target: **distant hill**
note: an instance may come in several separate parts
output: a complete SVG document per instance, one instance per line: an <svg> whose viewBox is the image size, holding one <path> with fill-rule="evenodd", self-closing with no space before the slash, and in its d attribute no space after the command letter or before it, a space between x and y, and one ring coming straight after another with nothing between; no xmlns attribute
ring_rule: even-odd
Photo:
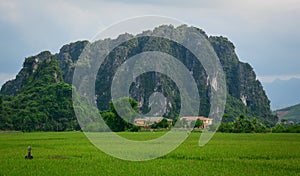
<svg viewBox="0 0 300 176"><path fill-rule="evenodd" d="M265 89L269 99L271 100L271 107L273 110L280 109L282 108L291 106L299 103L300 99L300 90L299 92L300 84L300 79L294 78L293 78L289 80L278 80L278 79L272 82L268 83L263 83L264 89Z"/></svg>
<svg viewBox="0 0 300 176"><path fill-rule="evenodd" d="M290 120L296 122L300 122L300 104L299 104L292 106L278 110L275 111L275 112L278 116L281 119L285 119Z"/></svg>

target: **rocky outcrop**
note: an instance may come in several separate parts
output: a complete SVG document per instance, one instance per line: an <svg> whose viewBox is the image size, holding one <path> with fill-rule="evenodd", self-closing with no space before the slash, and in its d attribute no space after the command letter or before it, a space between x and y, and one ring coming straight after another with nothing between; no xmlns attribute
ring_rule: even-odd
<svg viewBox="0 0 300 176"><path fill-rule="evenodd" d="M257 79L252 67L247 63L240 62L236 54L234 44L224 37L208 36L202 30L198 29L209 41L219 58L226 76L228 95L225 114L229 121L241 114L251 117L256 117L268 123L274 123L278 120L272 114L270 108L270 103L261 84ZM147 51L160 51L165 52L177 58L181 58L180 61L189 69L197 83L200 99L200 115L208 115L210 106L209 101L210 86L207 83L207 75L201 64L195 61L195 56L189 51L183 47L175 43L160 38L150 39L147 37L139 37L128 41L115 48L105 60L99 70L96 83L96 90L98 107L102 110L109 109L109 101L111 101L110 88L113 77L118 67L127 59L137 54ZM27 79L30 75L35 74L42 63L48 60L57 60L63 81L71 85L76 62L85 46L90 42L86 41L79 41L63 46L58 53L53 55L49 52L45 51L36 56L26 58L22 69L14 80L9 81L2 86L1 93L8 95L16 95L29 80ZM149 111L149 96L155 91L163 93L167 98L167 111L165 115L171 118L175 118L178 114L180 107L180 99L178 91L174 82L167 77L159 73L152 72L139 76L134 84L132 84L130 91L132 97L139 101L140 109L144 113ZM162 26L146 33L159 33L170 32L175 35L178 29L171 26ZM124 34L115 39L106 40L106 42L114 42L122 37L133 36L128 34ZM179 30L188 29L186 26L181 26ZM55 77L60 81L59 72Z"/></svg>

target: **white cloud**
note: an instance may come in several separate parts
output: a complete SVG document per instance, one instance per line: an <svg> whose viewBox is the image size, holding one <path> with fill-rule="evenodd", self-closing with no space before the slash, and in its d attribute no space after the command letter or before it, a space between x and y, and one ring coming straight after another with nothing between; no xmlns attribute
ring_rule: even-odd
<svg viewBox="0 0 300 176"><path fill-rule="evenodd" d="M26 38L32 38L36 35L42 35L41 32L61 32L68 36L81 37L92 37L91 32L97 32L98 29L132 16L149 15L164 15L186 20L201 27L211 29L215 32L226 34L229 31L234 32L243 30L254 31L267 27L276 20L281 20L282 23L292 23L284 17L296 16L300 16L300 1L290 0L283 1L277 0L271 1L247 0L243 1L229 0L200 1L196 0L188 0L184 2L177 0L170 2L164 0L144 1L132 0L122 1L118 0L108 1L64 1L60 0L52 1L18 1L14 0L8 1L0 0L0 13L2 20L10 21L20 28ZM291 25L281 25L277 23L276 28L272 28L272 30L283 28ZM49 31L55 29L58 31ZM47 29L50 25L50 29Z"/></svg>
<svg viewBox="0 0 300 176"><path fill-rule="evenodd" d="M7 32L15 31L19 35L15 36L28 47L27 53L22 53L17 57L21 59L30 54L36 54L42 50L50 50L56 53L63 44L81 39L90 39L98 32L112 24L121 20L135 16L150 15L158 15L174 17L204 29L208 34L217 35L225 35L236 45L240 59L251 63L259 75L270 74L289 74L295 71L295 65L300 62L293 53L298 53L299 49L292 41L300 41L300 34L298 30L300 27L300 0L274 0L270 1L252 0L245 0L241 1L231 0L188 0L184 1L148 0L143 1L137 0L104 0L100 1L92 0L88 1L70 0L37 1L33 0L22 1L14 0L0 0L0 22L4 22L11 25L12 30ZM12 42L10 47L5 40L3 46L17 49L25 47ZM264 63L277 63L273 66ZM2 32L0 35L6 36L7 34ZM283 68L284 62L288 64ZM4 56L1 59L9 58Z"/></svg>

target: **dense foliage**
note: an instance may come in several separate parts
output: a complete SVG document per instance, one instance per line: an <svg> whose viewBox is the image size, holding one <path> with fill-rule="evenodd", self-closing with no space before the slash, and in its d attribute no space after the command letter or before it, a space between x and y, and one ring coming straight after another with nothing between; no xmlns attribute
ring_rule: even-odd
<svg viewBox="0 0 300 176"><path fill-rule="evenodd" d="M150 128L155 129L163 128L167 128L171 126L170 125L166 118L163 118L160 122L156 122L150 126Z"/></svg>
<svg viewBox="0 0 300 176"><path fill-rule="evenodd" d="M130 98L122 98L114 102L110 102L110 109L105 111L102 111L101 114L102 117L111 130L115 132L126 131L138 131L139 129L140 128L134 125L133 126L134 112L131 111L133 110L138 113L137 104L138 106L138 102ZM132 109L129 109L131 108L124 108L127 106L123 106L121 105L127 102L128 102L128 100L131 106ZM119 113L116 111L115 106L121 107L122 108L118 110L121 111L122 115L122 117L120 117Z"/></svg>
<svg viewBox="0 0 300 176"><path fill-rule="evenodd" d="M265 126L261 121L255 118L250 118L252 119L247 118L243 115L242 115L238 118L237 118L232 122L223 123L219 126L218 131L222 132L237 133L250 133L257 132L259 133L264 132L268 132L271 130Z"/></svg>
<svg viewBox="0 0 300 176"><path fill-rule="evenodd" d="M289 123L289 121L285 120L283 120L275 125L274 127L268 127L258 119L254 118L248 118L243 115L242 115L238 118L234 118L236 119L232 122L224 122L219 126L218 130L219 132L236 133L254 133L252 132L259 133L269 132L276 133L299 133L300 131L300 124L294 123Z"/></svg>
<svg viewBox="0 0 300 176"><path fill-rule="evenodd" d="M3 107L0 112L0 129L7 130L36 131L36 130L43 131L55 131L74 130L78 130L80 129L73 111L71 98L72 92L72 87L64 83L57 83L52 85L31 89L32 93L21 93L14 97L6 96L3 98L4 100L2 104Z"/></svg>
<svg viewBox="0 0 300 176"><path fill-rule="evenodd" d="M300 124L285 125L281 123L278 123L277 125L272 128L272 132L275 133L300 133Z"/></svg>
<svg viewBox="0 0 300 176"><path fill-rule="evenodd" d="M62 82L60 82L60 71L57 65L57 60L49 58L50 60L42 62L32 75L26 79L26 83L16 96L1 96L0 101L1 105L0 114L0 129L5 130L35 131L56 131L75 130L79 130L80 128L78 124L73 110L72 99L72 86Z"/></svg>

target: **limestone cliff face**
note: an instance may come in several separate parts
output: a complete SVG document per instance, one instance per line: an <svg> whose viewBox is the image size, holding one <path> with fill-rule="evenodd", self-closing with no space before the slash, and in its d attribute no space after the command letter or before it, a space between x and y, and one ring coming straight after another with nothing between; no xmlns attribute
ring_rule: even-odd
<svg viewBox="0 0 300 176"><path fill-rule="evenodd" d="M243 103L246 108L240 108L244 114L250 114L257 117L267 117L263 120L272 121L277 121L277 117L273 116L270 108L270 102L259 80L257 80L256 75L252 67L247 63L240 62L235 52L235 48L232 42L230 42L227 38L221 37L210 37L209 40L218 56L223 67L226 77L227 86L229 95L233 96L228 99L227 104L233 104L232 99L237 104L236 100Z"/></svg>
<svg viewBox="0 0 300 176"><path fill-rule="evenodd" d="M240 62L235 52L234 46L228 39L223 37L208 36L201 30L197 30L201 33L205 35L211 44L218 56L225 72L228 92L225 114L225 120L229 121L243 113L250 117L256 117L266 122L271 123L276 122L276 117L273 116L270 109L270 103L261 84L257 79L252 67L247 63ZM137 54L147 51L160 51L165 52L177 58L189 69L193 76L198 87L201 102L199 111L201 115L208 115L209 109L209 99L210 87L207 83L207 75L201 64L197 60L193 54L183 47L175 43L160 38L150 39L147 37L139 37L122 44L113 50L103 63L99 70L96 83L96 90L98 107L102 110L108 108L108 103L111 99L110 92L110 88L113 77L117 69L127 59ZM58 53L53 55L49 52L43 52L38 55L26 59L22 69L17 76L15 80L9 81L2 86L1 93L9 95L16 95L26 83L29 76L35 73L40 64L48 59L56 59L60 68L63 80L67 83L71 84L75 65L81 52L88 43L88 41L79 41L63 46ZM165 115L172 118L175 118L180 108L180 99L178 90L175 83L167 77L159 73L152 72L139 76L130 89L131 96L135 99L139 101L140 109L144 113L149 111L149 96L155 91L163 93L167 98L167 111ZM171 26L162 26L148 32L159 33L167 31L175 34L177 29ZM126 34L119 37L125 37L130 34ZM109 41L113 42L119 38Z"/></svg>
<svg viewBox="0 0 300 176"><path fill-rule="evenodd" d="M20 91L22 90L24 86L31 83L36 78L41 76L43 77L45 71L47 71L43 69L43 67L47 67L47 65L51 65L52 61L56 62L56 58L48 51L44 51L39 54L25 59L24 64L23 62L23 67L14 80L11 80L7 82L2 86L1 90L1 94L11 95L15 95ZM60 73L61 75L61 70L57 68L55 68L55 65L53 65L47 69L50 72L45 73L52 77L55 82L61 82L62 80Z"/></svg>
<svg viewBox="0 0 300 176"><path fill-rule="evenodd" d="M63 72L63 75L62 75L65 82L69 84L72 84L73 72L74 72L75 64L79 57L81 53L84 48L89 42L87 41L77 41L79 42L72 43L65 45L61 48L59 53L55 55L59 63L59 65Z"/></svg>

